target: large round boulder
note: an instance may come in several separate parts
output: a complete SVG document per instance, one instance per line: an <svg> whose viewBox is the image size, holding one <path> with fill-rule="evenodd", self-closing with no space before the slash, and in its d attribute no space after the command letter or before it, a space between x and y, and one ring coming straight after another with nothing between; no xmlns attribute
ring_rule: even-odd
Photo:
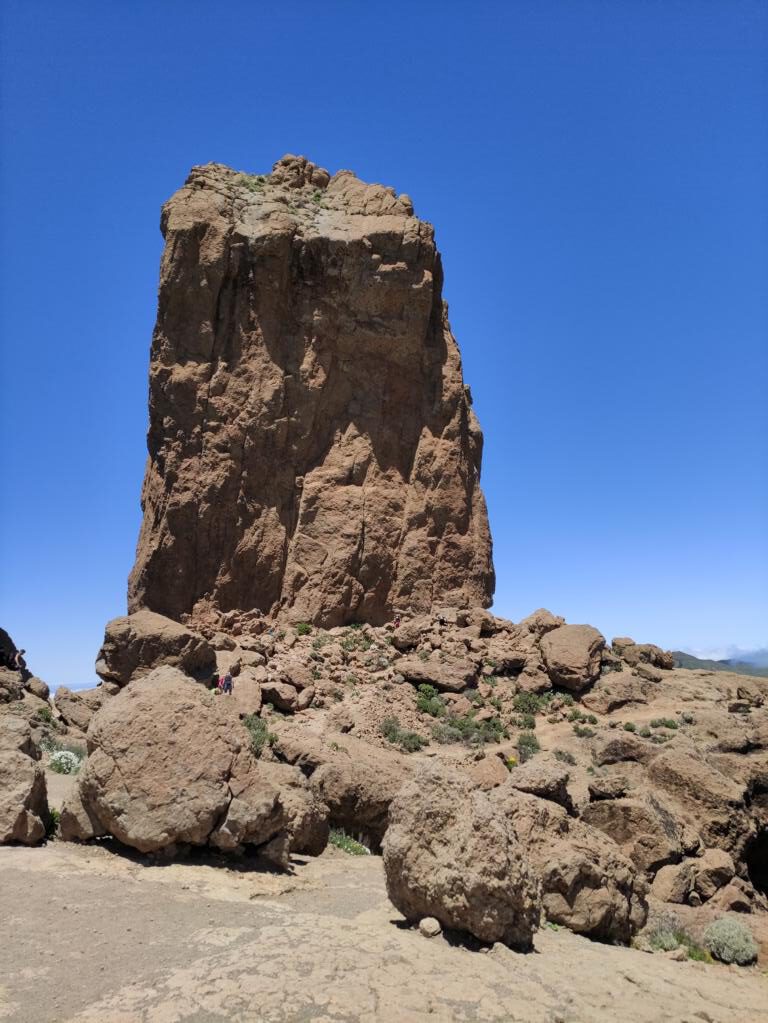
<svg viewBox="0 0 768 1023"><path fill-rule="evenodd" d="M491 803L487 794L473 787L469 779L450 769L434 763L424 763L398 793L389 808L389 824L383 844L387 891L392 902L409 922L416 923L425 917L434 917L445 927L467 932L484 942L501 942L523 951L531 948L540 913L539 881L529 865L510 819Z"/></svg>
<svg viewBox="0 0 768 1023"><path fill-rule="evenodd" d="M141 611L111 620L106 626L104 641L97 658L96 672L103 680L125 685L133 679L148 674L153 668L163 665L176 667L197 680L208 681L216 669L215 650L206 639L177 622L148 610Z"/></svg>
<svg viewBox="0 0 768 1023"><path fill-rule="evenodd" d="M88 736L88 757L80 774L75 796L66 802L62 817L62 837L82 840L105 833L143 852L152 852L182 844L211 845L225 851L236 851L246 845L269 847L266 855L283 865L296 845L318 849L323 845L322 820L328 810L320 806L308 786L303 786L289 767L283 774L257 760L250 748L250 739L227 700L216 696L173 667L162 667L139 679L109 700L91 721Z"/></svg>
<svg viewBox="0 0 768 1023"><path fill-rule="evenodd" d="M540 646L545 666L552 683L574 692L579 692L599 676L601 665L601 655L605 645L605 639L598 630L588 625L561 625L542 636Z"/></svg>

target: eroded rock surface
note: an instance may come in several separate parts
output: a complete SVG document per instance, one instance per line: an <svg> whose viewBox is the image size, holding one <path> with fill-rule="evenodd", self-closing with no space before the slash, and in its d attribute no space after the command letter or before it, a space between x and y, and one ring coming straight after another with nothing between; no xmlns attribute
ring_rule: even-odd
<svg viewBox="0 0 768 1023"><path fill-rule="evenodd" d="M530 948L540 915L540 893L537 877L528 865L524 846L519 840L509 816L496 809L488 796L460 775L441 765L426 763L399 792L389 809L389 824L384 841L384 862L389 898L406 919L416 924L424 917L434 917L445 927L465 931L486 942L501 942L519 949Z"/></svg>
<svg viewBox="0 0 768 1023"><path fill-rule="evenodd" d="M442 269L431 226L413 216L411 201L379 185L367 185L347 170L331 176L299 156L281 159L270 176L252 177L215 164L194 168L185 186L165 204L161 221L167 245L161 265L159 307L151 355L149 461L143 489L144 520L130 583L129 609L148 608L177 619L199 605L270 612L291 608L295 618L331 625L348 620L384 621L394 609L489 605L494 583L486 508L479 482L482 440L442 298Z"/></svg>

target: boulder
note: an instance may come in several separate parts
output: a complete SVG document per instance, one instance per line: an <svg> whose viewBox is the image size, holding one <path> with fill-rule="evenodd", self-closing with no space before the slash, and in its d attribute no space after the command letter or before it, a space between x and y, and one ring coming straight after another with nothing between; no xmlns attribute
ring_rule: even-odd
<svg viewBox="0 0 768 1023"><path fill-rule="evenodd" d="M635 867L609 838L569 816L562 806L514 789L512 772L508 783L494 790L488 797L512 823L532 866L540 876L542 888L542 907L548 920L595 939L616 942L627 942L644 924L647 916L646 883Z"/></svg>
<svg viewBox="0 0 768 1023"><path fill-rule="evenodd" d="M593 758L596 766L602 766L625 762L636 762L644 764L657 754L658 749L648 741L630 732L621 731L616 734L596 742L593 751Z"/></svg>
<svg viewBox="0 0 768 1023"><path fill-rule="evenodd" d="M187 845L211 845L223 850L237 850L246 844L260 847L275 844L268 856L284 866L293 834L302 832L303 826L296 825L297 783L294 775L285 782L290 792L283 798L279 778L252 756L249 737L233 717L228 698L214 695L177 669L164 666L135 681L106 703L92 719L88 734L88 757L80 772L74 796L64 802L62 837L84 840L104 832L145 853Z"/></svg>
<svg viewBox="0 0 768 1023"><path fill-rule="evenodd" d="M328 806L331 824L363 839L373 850L378 850L388 824L388 811L392 800L414 768L408 757L393 750L385 750L348 734L321 737L302 727L280 727L272 752L280 759L301 769L309 778L312 789L319 801Z"/></svg>
<svg viewBox="0 0 768 1023"><path fill-rule="evenodd" d="M208 682L216 668L215 650L207 640L175 621L147 610L139 610L132 614L114 619L107 624L103 644L97 658L96 672L103 680L125 685L133 679L146 675L155 667L166 665L177 668L198 681Z"/></svg>
<svg viewBox="0 0 768 1023"><path fill-rule="evenodd" d="M656 874L651 887L651 894L660 901L676 904L686 903L694 887L695 869L695 863L689 859L677 864L668 864L660 868Z"/></svg>
<svg viewBox="0 0 768 1023"><path fill-rule="evenodd" d="M574 692L579 692L597 678L600 672L602 651L605 645L604 637L593 627L586 625L562 625L544 634L540 643L543 660L552 683Z"/></svg>
<svg viewBox="0 0 768 1023"><path fill-rule="evenodd" d="M703 900L708 900L720 889L729 884L735 876L735 865L731 856L723 850L715 848L705 849L701 857L695 861L695 889Z"/></svg>
<svg viewBox="0 0 768 1023"><path fill-rule="evenodd" d="M29 725L21 720L5 716L0 719L0 844L17 843L29 845L36 844L45 838L47 821L49 817L45 776L42 766L38 762L40 754L33 741Z"/></svg>
<svg viewBox="0 0 768 1023"><path fill-rule="evenodd" d="M15 670L8 668L0 667L0 704L14 702L23 698L25 689L25 682L23 674Z"/></svg>
<svg viewBox="0 0 768 1023"><path fill-rule="evenodd" d="M467 772L472 780L483 790L488 790L506 782L509 776L509 771L501 757L494 754L483 756L480 760L472 763Z"/></svg>
<svg viewBox="0 0 768 1023"><path fill-rule="evenodd" d="M676 806L678 818L695 825L705 846L715 846L723 849L738 858L756 831L756 825L745 803L747 785L743 782L726 776L719 771L700 754L668 746L648 764L647 771L648 781Z"/></svg>
<svg viewBox="0 0 768 1023"><path fill-rule="evenodd" d="M672 653L664 650L653 644L638 644L628 637L619 637L612 640L612 648L628 665L635 666L643 662L661 669L668 670L674 668L674 657Z"/></svg>
<svg viewBox="0 0 768 1023"><path fill-rule="evenodd" d="M531 656L531 650L514 635L507 633L502 633L489 639L487 647L487 660L493 664L493 674L498 675L516 674L522 670Z"/></svg>
<svg viewBox="0 0 768 1023"><path fill-rule="evenodd" d="M290 837L290 851L301 854L318 855L323 852L328 842L330 827L330 809L317 795L316 791L299 768L291 765L261 761L259 767L261 774L279 789L281 802L287 814L287 831Z"/></svg>
<svg viewBox="0 0 768 1023"><path fill-rule="evenodd" d="M531 949L533 935L539 923L540 897L538 882L526 859L524 850L509 819L491 803L488 795L473 787L468 779L437 763L424 763L401 789L390 806L389 824L383 845L387 892L392 902L408 921L416 925L424 917L435 917L443 927L466 932L486 943L501 942L519 950Z"/></svg>
<svg viewBox="0 0 768 1023"><path fill-rule="evenodd" d="M585 708L593 713L602 715L608 714L629 704L646 704L648 700L648 686L647 682L627 671L610 672L602 676L589 692L584 694L581 701Z"/></svg>
<svg viewBox="0 0 768 1023"><path fill-rule="evenodd" d="M41 753L34 740L29 722L19 717L8 715L0 715L0 749L19 751L34 760L41 760Z"/></svg>
<svg viewBox="0 0 768 1023"><path fill-rule="evenodd" d="M461 692L475 680L478 668L477 663L467 659L457 658L441 658L434 655L426 659L410 655L396 661L396 670L409 682L415 685L429 684L442 691Z"/></svg>
<svg viewBox="0 0 768 1023"><path fill-rule="evenodd" d="M540 608L522 620L519 624L521 628L539 637L544 636L545 634L565 625L565 619L552 613L546 609Z"/></svg>
<svg viewBox="0 0 768 1023"><path fill-rule="evenodd" d="M57 689L53 702L55 706L65 723L86 732L93 714L98 710L109 695L109 690L103 685L90 690L73 691L66 687L62 686Z"/></svg>
<svg viewBox="0 0 768 1023"><path fill-rule="evenodd" d="M26 688L34 695L43 700L48 701L50 696L50 690L48 685L41 679L35 676L31 676L26 683Z"/></svg>
<svg viewBox="0 0 768 1023"><path fill-rule="evenodd" d="M417 646L423 636L432 629L432 619L427 616L418 616L412 619L402 622L400 626L392 631L392 645L401 652L410 650Z"/></svg>
<svg viewBox="0 0 768 1023"><path fill-rule="evenodd" d="M298 692L295 687L287 683L270 679L261 684L262 703L270 704L275 708L286 713L292 713L297 710Z"/></svg>
<svg viewBox="0 0 768 1023"><path fill-rule="evenodd" d="M575 814L575 807L567 786L570 778L570 772L556 761L548 761L542 758L535 758L525 763L521 764L508 773L506 782L513 788L559 804L570 814Z"/></svg>
<svg viewBox="0 0 768 1023"><path fill-rule="evenodd" d="M638 870L653 873L669 863L676 863L681 859L684 845L681 825L672 813L657 799L650 795L640 795L636 797L591 802L582 810L581 821L609 836L635 865Z"/></svg>
<svg viewBox="0 0 768 1023"><path fill-rule="evenodd" d="M600 776L592 777L588 783L588 790L591 801L597 801L607 799L617 799L626 795L628 788L628 783L626 778L621 775L612 775L608 776Z"/></svg>

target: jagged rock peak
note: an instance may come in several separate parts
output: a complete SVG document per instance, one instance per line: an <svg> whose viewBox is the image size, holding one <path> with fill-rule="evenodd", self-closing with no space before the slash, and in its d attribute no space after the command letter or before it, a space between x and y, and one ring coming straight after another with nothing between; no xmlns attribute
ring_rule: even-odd
<svg viewBox="0 0 768 1023"><path fill-rule="evenodd" d="M383 186L365 184L348 170L331 175L302 156L279 159L270 175L246 175L214 163L193 169L186 183L163 207L162 228L166 243L161 265L158 315L151 352L149 458L142 494L144 518L129 587L129 609L147 608L177 619L198 607L291 614L327 626L351 620L382 621L401 609L424 611L441 606L489 606L494 583L486 505L479 485L482 439L442 297L442 270L432 226L414 217L411 199Z"/></svg>

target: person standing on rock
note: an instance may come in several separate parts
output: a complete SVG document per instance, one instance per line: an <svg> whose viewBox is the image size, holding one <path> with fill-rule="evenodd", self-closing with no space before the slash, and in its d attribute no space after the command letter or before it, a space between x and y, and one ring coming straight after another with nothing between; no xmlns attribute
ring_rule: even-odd
<svg viewBox="0 0 768 1023"><path fill-rule="evenodd" d="M393 621L393 627L397 630L400 626L401 622L400 614L396 615Z"/></svg>
<svg viewBox="0 0 768 1023"><path fill-rule="evenodd" d="M222 683L222 692L227 695L231 695L233 691L233 678L231 673L227 672L223 678Z"/></svg>
<svg viewBox="0 0 768 1023"><path fill-rule="evenodd" d="M16 670L23 672L26 668L26 663L23 655L27 652L23 649L16 650L14 657L14 665Z"/></svg>

